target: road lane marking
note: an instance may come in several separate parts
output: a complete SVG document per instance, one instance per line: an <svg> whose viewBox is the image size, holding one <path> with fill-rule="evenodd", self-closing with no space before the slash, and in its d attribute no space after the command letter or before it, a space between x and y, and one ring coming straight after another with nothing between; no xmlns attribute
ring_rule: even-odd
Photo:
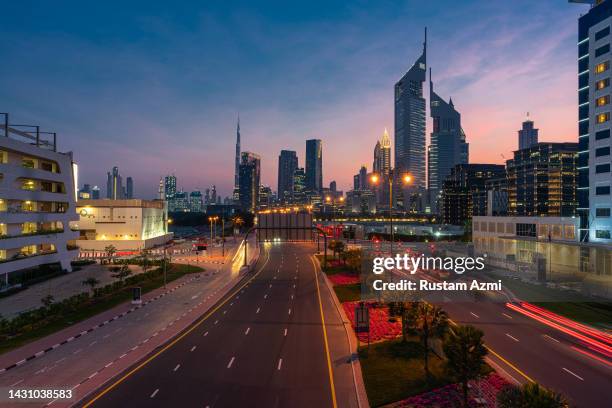
<svg viewBox="0 0 612 408"><path fill-rule="evenodd" d="M286 327L284 330L284 336L287 336L288 329Z"/></svg>
<svg viewBox="0 0 612 408"><path fill-rule="evenodd" d="M267 296L269 295L265 294L264 297L264 299L267 299Z"/></svg>
<svg viewBox="0 0 612 408"><path fill-rule="evenodd" d="M277 367L277 370L281 370L282 363L282 359L283 358L279 359Z"/></svg>
<svg viewBox="0 0 612 408"><path fill-rule="evenodd" d="M256 311L256 315L257 314L260 312L260 308L258 307Z"/></svg>
<svg viewBox="0 0 612 408"><path fill-rule="evenodd" d="M215 320L214 324L216 324L214 325L218 324L219 320Z"/></svg>
<svg viewBox="0 0 612 408"><path fill-rule="evenodd" d="M478 318L480 317L476 314L472 312L470 312L471 315L477 318Z"/></svg>
<svg viewBox="0 0 612 408"><path fill-rule="evenodd" d="M250 327L248 327L245 332L244 334L247 335L248 335L248 334L250 331Z"/></svg>
<svg viewBox="0 0 612 408"><path fill-rule="evenodd" d="M185 337L202 324L234 296L240 290L245 287L254 279L261 274L270 259L269 250L266 254L266 259L263 264L259 269L249 280L230 295L218 305L211 310L200 320L190 328L186 330L180 335L150 357L139 364L116 381L100 392L83 405L83 408L88 408L95 402L142 368Z"/></svg>
<svg viewBox="0 0 612 408"><path fill-rule="evenodd" d="M543 337L545 337L558 343L560 343L560 341L546 334L544 334Z"/></svg>
<svg viewBox="0 0 612 408"><path fill-rule="evenodd" d="M96 340L92 341L89 345L89 347L90 347L96 344L98 342Z"/></svg>
<svg viewBox="0 0 612 408"><path fill-rule="evenodd" d="M291 315L291 308L288 309L288 314Z"/></svg>
<svg viewBox="0 0 612 408"><path fill-rule="evenodd" d="M333 408L337 408L337 404L333 374L330 354L328 341L321 297L316 266L313 257L311 260L313 267L313 272L315 280L317 291L317 296L318 300L321 319L324 342L328 369L328 373L330 385L332 404Z"/></svg>
<svg viewBox="0 0 612 408"><path fill-rule="evenodd" d="M16 386L17 385L24 381L25 380L21 379L20 380L10 385L10 387Z"/></svg>
<svg viewBox="0 0 612 408"><path fill-rule="evenodd" d="M159 389L156 389L150 396L150 398L154 398L157 394L159 391Z"/></svg>
<svg viewBox="0 0 612 408"><path fill-rule="evenodd" d="M584 381L584 379L578 375L564 367L562 367L563 370L577 378L582 381Z"/></svg>
<svg viewBox="0 0 612 408"><path fill-rule="evenodd" d="M502 313L502 315L509 319L513 319L513 317L505 313Z"/></svg>
<svg viewBox="0 0 612 408"><path fill-rule="evenodd" d="M75 353L75 355L82 351L82 349L79 349L73 352L74 355Z"/></svg>
<svg viewBox="0 0 612 408"><path fill-rule="evenodd" d="M197 346L193 346L190 350L192 353L196 348Z"/></svg>
<svg viewBox="0 0 612 408"><path fill-rule="evenodd" d="M292 301L294 299L294 295L292 293L291 297Z"/></svg>
<svg viewBox="0 0 612 408"><path fill-rule="evenodd" d="M179 369L181 365L179 364L177 364L173 370L173 372L175 372Z"/></svg>
<svg viewBox="0 0 612 408"><path fill-rule="evenodd" d="M519 340L508 333L505 333L506 336L510 338L516 342L519 342Z"/></svg>
<svg viewBox="0 0 612 408"><path fill-rule="evenodd" d="M232 365L235 360L235 357L232 357L227 366L228 369L231 368Z"/></svg>

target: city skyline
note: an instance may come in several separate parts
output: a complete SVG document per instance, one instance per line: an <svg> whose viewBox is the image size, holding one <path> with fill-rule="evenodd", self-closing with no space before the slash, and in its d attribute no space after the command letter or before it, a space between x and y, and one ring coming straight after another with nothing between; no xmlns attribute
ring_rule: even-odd
<svg viewBox="0 0 612 408"><path fill-rule="evenodd" d="M276 186L277 153L282 149L297 150L299 161L304 162L304 140L321 138L325 150L323 186L336 179L339 189L349 190L355 164L370 160L370 150L384 128L393 129L392 87L420 53L423 25L429 28L428 64L435 68L437 88L461 107L463 126L470 139L472 162L503 162L516 147L516 130L529 110L541 131L541 141L576 141L575 69L576 17L587 10L581 7L558 7L551 1L533 5L529 1L493 6L474 1L448 11L442 4L417 6L413 1L397 8L384 4L374 9L331 5L328 18L313 16L315 6L298 6L291 19L300 22L296 32L283 41L275 39L288 30L271 8L252 9L240 4L231 14L211 6L191 17L175 13L162 19L135 18L135 10L126 9L125 14L95 30L65 16L47 19L44 24L32 25L37 13L57 14L43 5L38 11L21 11L17 5L9 6L19 18L6 22L8 42L2 46L7 55L27 63L31 57L48 61L44 68L32 65L26 70L9 67L0 79L2 95L14 117L23 122L34 121L62 135L60 149L73 150L81 165L81 181L101 186L106 169L116 165L139 181L138 195L155 197L159 175L177 173L186 191L216 184L222 196L231 195L236 118L241 113L243 148L262 155L262 184ZM202 39L205 50L214 51L214 41L227 34L227 41L240 46L224 58L202 56L184 40ZM107 68L119 85L109 84L111 74L94 73L100 89L88 83L103 56L118 50L118 61ZM32 85L61 103L22 99ZM251 66L251 73L242 79L236 69L228 69L227 63L239 66L256 58L264 61ZM150 54L154 51L179 62L172 69ZM228 33L222 25L241 19L241 29ZM298 52L306 57L298 70L292 61ZM44 58L53 49L64 63ZM450 18L463 20L463 24L439 24ZM364 142L348 145L342 142L348 137ZM115 51L114 45L126 39L134 39ZM336 161L332 157L355 157L354 161ZM187 55L194 63L193 67L180 61ZM279 79L278 70L295 73ZM489 15L491 21L483 22L477 13ZM224 87L209 83L217 76ZM193 77L199 68L205 69L200 78ZM292 92L286 93L287 81L292 81ZM131 29L114 25L131 22ZM431 124L428 119L426 135L428 140ZM101 6L100 17L110 11ZM163 39L156 47L150 41ZM505 80L511 75L516 79L511 83ZM197 82L188 88L187 79ZM247 45L254 51L242 53ZM96 160L89 160L95 150Z"/></svg>

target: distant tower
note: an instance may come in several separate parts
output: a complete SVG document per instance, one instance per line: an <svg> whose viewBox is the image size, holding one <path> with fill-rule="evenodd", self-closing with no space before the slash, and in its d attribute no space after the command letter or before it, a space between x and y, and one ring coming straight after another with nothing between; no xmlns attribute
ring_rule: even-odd
<svg viewBox="0 0 612 408"><path fill-rule="evenodd" d="M535 145L538 143L538 133L539 129L534 128L534 122L529 119L529 112L527 112L527 118L522 124L522 129L518 131L519 143L519 150L525 149Z"/></svg>
<svg viewBox="0 0 612 408"><path fill-rule="evenodd" d="M158 198L159 200L163 200L165 199L164 186L164 181L163 177L160 177L158 192Z"/></svg>
<svg viewBox="0 0 612 408"><path fill-rule="evenodd" d="M127 177L126 180L126 191L125 198L129 199L133 199L134 197L134 185L132 177Z"/></svg>
<svg viewBox="0 0 612 408"><path fill-rule="evenodd" d="M382 139L379 141L377 141L374 151L373 172L386 175L390 173L391 148L391 144L389 135L387 129L385 128Z"/></svg>
<svg viewBox="0 0 612 408"><path fill-rule="evenodd" d="M305 168L306 174L306 190L313 192L320 192L323 186L322 183L322 141L319 139L311 139L306 141L306 164Z"/></svg>
<svg viewBox="0 0 612 408"><path fill-rule="evenodd" d="M235 171L234 190L233 194L234 200L238 200L239 184L239 171L240 163L241 149L240 142L241 144L240 125L240 119L238 115L237 124L236 136L235 157Z"/></svg>
<svg viewBox="0 0 612 408"><path fill-rule="evenodd" d="M107 172L107 198L115 200L123 198L123 194L122 179L119 173L118 167L114 166L111 172Z"/></svg>

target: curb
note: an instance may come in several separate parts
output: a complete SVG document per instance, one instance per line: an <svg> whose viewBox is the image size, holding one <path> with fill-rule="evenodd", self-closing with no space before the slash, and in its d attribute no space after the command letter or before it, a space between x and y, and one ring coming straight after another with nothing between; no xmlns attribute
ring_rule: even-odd
<svg viewBox="0 0 612 408"><path fill-rule="evenodd" d="M338 312L339 313L349 341L349 348L351 355L351 365L353 372L353 376L357 399L357 403L360 408L368 408L370 407L363 379L363 376L358 353L358 340L352 328L351 323L346 314L333 289L333 285L327 276L322 270L318 258L314 256L315 261L320 273L323 277L327 287L331 294L335 306Z"/></svg>

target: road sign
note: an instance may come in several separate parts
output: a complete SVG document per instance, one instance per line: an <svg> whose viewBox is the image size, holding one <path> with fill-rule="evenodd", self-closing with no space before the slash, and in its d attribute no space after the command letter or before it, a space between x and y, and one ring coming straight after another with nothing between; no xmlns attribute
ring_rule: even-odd
<svg viewBox="0 0 612 408"><path fill-rule="evenodd" d="M369 310L367 306L364 302L360 302L355 308L356 330L357 333L368 332L369 334Z"/></svg>
<svg viewBox="0 0 612 408"><path fill-rule="evenodd" d="M140 304L142 303L141 296L141 287L133 287L132 290L132 304Z"/></svg>

